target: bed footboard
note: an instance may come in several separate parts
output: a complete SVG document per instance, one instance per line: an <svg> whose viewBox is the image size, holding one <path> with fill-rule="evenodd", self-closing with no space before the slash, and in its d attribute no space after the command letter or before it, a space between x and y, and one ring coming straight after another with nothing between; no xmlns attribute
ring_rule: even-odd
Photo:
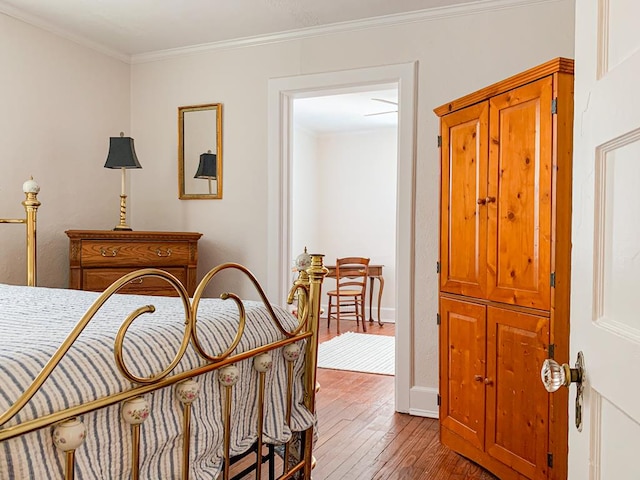
<svg viewBox="0 0 640 480"><path fill-rule="evenodd" d="M62 478L73 479L77 469L81 469L83 478L92 478L91 455L102 450L114 453L113 442L122 442L114 457L127 462L120 473L113 473L118 466L108 465L109 473L96 473L94 478L149 478L149 468L163 469L160 478L211 478L212 472L226 480L230 478L232 457L256 445L256 479L261 477L262 451L265 444L275 445L282 459L282 474L276 478L311 478L313 444L315 437L315 404L317 349L321 286L327 272L320 255L312 255L311 267L300 273L289 295L289 302L297 301L298 318L270 304L255 277L242 265L231 263L223 264L207 273L190 300L183 285L169 273L155 269L144 269L124 276L91 301L90 307L41 369L15 399L5 406L0 395L0 462L0 470L7 468L7 479L19 478L20 463L25 458L51 460L50 472L59 471ZM116 295L120 287L146 276L159 277L172 284L179 294L179 299L153 297L159 311L170 302L178 302L182 313L167 315L167 320L155 319L156 306L143 305L129 311L111 338L111 368L95 363L96 377L105 377L109 369L119 374L119 389L48 410L46 406L57 393L47 390L49 383L57 383L59 370L72 371L67 362L77 362L76 356L86 355L82 349L84 334L90 336L92 350L97 348L92 328L109 323L119 313L103 312L108 304L123 310L128 302L141 301L135 295ZM246 302L230 292L217 301L201 298L205 287L220 271L239 270L253 283L262 302ZM210 321L209 308L220 308L219 304L232 305L234 314L225 313L226 321ZM69 389L82 390L93 376L83 369L80 377L70 379ZM105 433L97 427L111 417L120 419L119 425L109 425ZM177 339L171 347L160 343L158 338L172 335ZM77 301L92 292L68 291ZM86 390L99 391L112 389L92 383ZM163 365L153 365L155 357L166 359ZM115 458L100 458L101 462L116 462ZM141 359L132 355L139 349L142 353ZM7 388L4 396L10 395L15 389ZM22 451L30 444L35 451ZM162 329L170 323L170 334ZM169 460L159 456L166 451Z"/></svg>

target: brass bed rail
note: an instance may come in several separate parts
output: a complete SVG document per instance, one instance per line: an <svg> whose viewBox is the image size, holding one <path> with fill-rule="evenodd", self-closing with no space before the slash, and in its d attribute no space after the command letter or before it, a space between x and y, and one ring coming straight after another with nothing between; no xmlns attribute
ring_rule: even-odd
<svg viewBox="0 0 640 480"><path fill-rule="evenodd" d="M302 339L306 345L303 382L304 386L304 404L311 414L315 414L316 368L321 285L327 271L322 262L322 255L312 255L311 266L300 274L289 295L289 304L296 297L298 305L298 326L290 332L284 327L266 299L264 292L251 272L241 265L233 263L222 264L209 272L200 283L192 300L179 280L167 272L156 269L145 269L127 274L113 284L99 296L24 393L4 412L0 412L0 442L43 428L53 427L53 443L65 453L65 480L74 479L75 452L85 439L85 428L80 419L82 414L121 403L122 418L131 428L131 479L139 479L139 451L142 432L140 427L149 415L149 404L143 395L176 384L176 395L183 406L182 428L184 440L182 456L181 479L188 479L191 442L191 404L197 400L199 387L195 379L205 373L217 370L223 396L224 443L222 479L229 480L231 459L230 445L232 390L239 377L238 362L251 358L259 379L256 467L256 479L261 475L265 374L272 366L271 353L280 348L287 364L286 423L290 426L293 391L293 363L301 354L299 344ZM40 388L105 302L122 287L133 280L146 276L160 277L172 284L181 298L185 312L183 340L174 358L164 370L147 378L134 376L124 361L122 350L127 330L138 317L154 311L154 306L141 307L129 314L120 327L115 340L114 351L115 362L121 374L134 385L131 389L94 400L9 427L1 427L18 414ZM240 320L236 336L227 349L220 355L209 355L197 339L197 308L205 287L216 274L227 269L240 270L251 280L279 329L285 338L244 352L234 353L245 328L245 312L243 303L236 295L228 293L221 296L236 303ZM312 426L299 434L297 445L292 445L293 439L284 445L283 474L279 478L311 478L314 430ZM188 371L171 374L190 345L208 363ZM292 450L295 450L294 461L289 461Z"/></svg>
<svg viewBox="0 0 640 480"><path fill-rule="evenodd" d="M27 197L22 203L26 212L26 218L22 219L0 219L0 223L13 224L26 224L27 272L27 286L36 286L37 284L36 272L37 274L36 261L36 234L37 212L38 208L41 204L37 198L40 188L36 182L32 178L23 183L23 191Z"/></svg>

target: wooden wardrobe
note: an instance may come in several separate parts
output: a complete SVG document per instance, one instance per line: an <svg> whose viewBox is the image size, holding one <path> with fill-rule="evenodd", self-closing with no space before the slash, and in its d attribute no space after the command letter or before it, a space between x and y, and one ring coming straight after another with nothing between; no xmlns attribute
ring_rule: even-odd
<svg viewBox="0 0 640 480"><path fill-rule="evenodd" d="M573 60L558 58L434 109L440 120L441 200L439 281L440 431L442 443L495 473L501 479L565 479L567 474L568 410L568 388L548 395L539 377L543 359L550 357L568 364L571 212L571 175L573 116Z"/></svg>

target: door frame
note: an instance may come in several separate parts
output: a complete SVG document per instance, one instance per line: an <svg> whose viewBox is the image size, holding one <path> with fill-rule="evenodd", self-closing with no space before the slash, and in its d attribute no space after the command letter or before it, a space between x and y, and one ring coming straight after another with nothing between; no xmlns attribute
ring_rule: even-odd
<svg viewBox="0 0 640 480"><path fill-rule="evenodd" d="M396 306L396 343L395 410L401 412L409 412L411 383L413 369L411 332L414 319L415 169L416 92L417 61L399 64L270 79L268 86L268 227L267 250L267 294L270 300L279 304L284 303L290 284L290 268L293 258L291 250L291 188L293 120L293 99L332 94L339 90L342 94L348 89L360 90L364 87L380 84L396 83L398 87L398 134L396 218Z"/></svg>

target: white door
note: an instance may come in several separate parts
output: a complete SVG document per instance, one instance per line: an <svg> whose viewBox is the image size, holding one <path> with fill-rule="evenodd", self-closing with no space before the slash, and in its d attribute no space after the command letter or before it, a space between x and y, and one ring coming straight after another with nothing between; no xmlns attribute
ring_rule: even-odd
<svg viewBox="0 0 640 480"><path fill-rule="evenodd" d="M571 335L571 355L573 364L579 350L584 352L586 378L582 433L573 425L575 386L570 390L569 480L640 480L640 26L640 0L576 0L575 89Z"/></svg>

